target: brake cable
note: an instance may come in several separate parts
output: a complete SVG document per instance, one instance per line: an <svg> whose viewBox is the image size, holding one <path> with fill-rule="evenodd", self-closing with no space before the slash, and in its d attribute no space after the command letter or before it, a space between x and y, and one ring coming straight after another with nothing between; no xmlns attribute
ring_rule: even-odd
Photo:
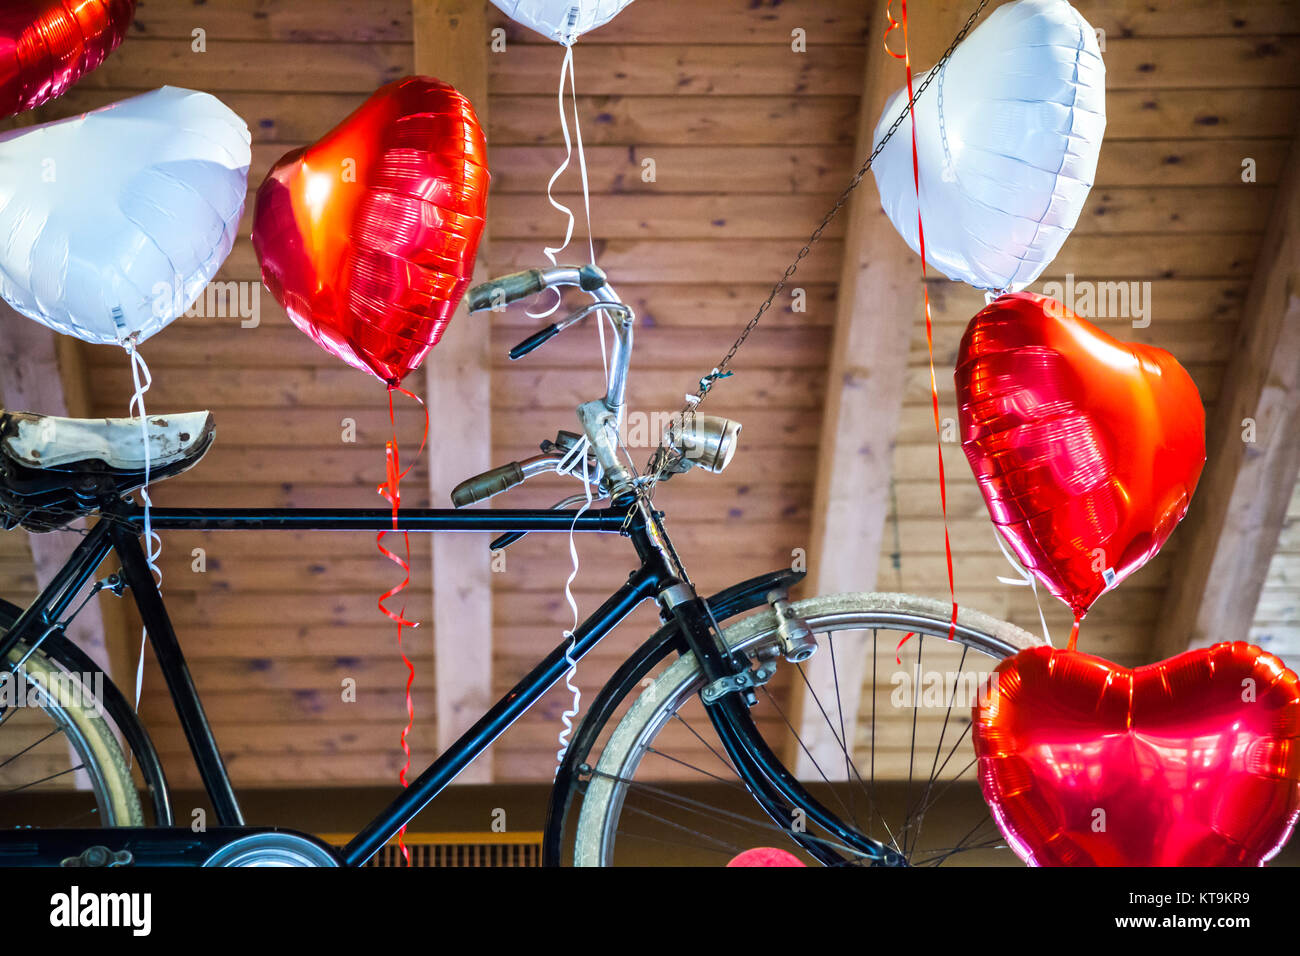
<svg viewBox="0 0 1300 956"><path fill-rule="evenodd" d="M943 69L958 45L964 40L989 1L980 0L976 8L954 38L949 46L917 88L904 109L893 122L810 236L721 360L711 371L700 379L697 391L692 395L688 395L679 415L683 421L703 403L718 380L732 376L730 364L753 330L757 327L777 296L796 272L800 262L810 254L812 248L861 182L877 157L913 110L916 102ZM670 430L665 430L664 436L647 465L647 473L637 489L639 493L651 494L656 484L664 477L675 462L669 442Z"/></svg>

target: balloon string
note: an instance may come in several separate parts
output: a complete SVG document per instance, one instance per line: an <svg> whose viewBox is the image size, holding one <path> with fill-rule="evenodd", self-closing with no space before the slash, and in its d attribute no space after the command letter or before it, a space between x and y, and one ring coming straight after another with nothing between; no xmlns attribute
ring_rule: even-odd
<svg viewBox="0 0 1300 956"><path fill-rule="evenodd" d="M572 698L572 706L561 714L563 729L558 736L557 765L555 771L556 775L569 747L569 738L573 729L573 719L581 710L581 691L572 681L576 675L577 661L572 655L576 645L576 630L579 624L579 611L571 588L580 570L580 561L576 546L574 530L578 519L593 505L593 499L587 452L589 441L584 437L557 467L557 473L571 473L581 459L585 501L575 514L570 528L568 545L571 559L571 571L565 583L564 594L572 614L573 626L563 632L568 643L565 653L565 661L569 666L565 674L565 685Z"/></svg>
<svg viewBox="0 0 1300 956"><path fill-rule="evenodd" d="M926 262L925 239L922 221L919 176L919 158L914 110L909 107L914 185L918 203L917 211L919 246L923 287L925 322L928 352L932 405L938 455L938 468L947 572L952 606L949 639L954 640L958 613L958 606L955 596L955 579L947 511L946 480L943 456L942 432L939 414L939 397L935 370L931 306L928 295L928 275ZM890 10L893 0L885 9L889 24L882 41L889 56L904 60L910 104L915 102L908 41L907 1L901 0L901 22L894 19ZM903 32L903 54L896 54L888 47L888 34L901 25Z"/></svg>
<svg viewBox="0 0 1300 956"><path fill-rule="evenodd" d="M152 383L151 372L138 350L135 335L122 341L130 360L134 390L129 403L128 414L138 418L140 424L144 461L144 483L139 490L143 504L143 532L145 543L146 564L154 578L156 586L161 587L162 572L156 561L161 556L161 538L152 528L152 503L148 490L151 474L151 451L148 421L144 398ZM148 629L142 627L140 648L135 679L135 704L138 711L142 694L144 663Z"/></svg>
<svg viewBox="0 0 1300 956"><path fill-rule="evenodd" d="M400 483L410 469L402 470L397 435L394 406L394 392L400 392L416 401L424 412L424 429L419 449L414 459L418 461L427 442L429 427L429 414L426 404L414 393L391 383L388 390L388 407L393 436L386 442L386 481L378 486L378 492L391 506L393 529L378 532L375 538L378 550L402 569L404 576L402 581L384 593L378 600L379 610L397 625L397 646L402 660L408 671L405 689L405 702L407 722L401 733L400 742L406 760L399 773L399 782L404 789L408 784L407 777L411 764L411 750L408 739L414 723L414 710L411 690L415 676L414 666L405 653L402 639L404 627L418 627L420 623L407 619L404 604L398 612L391 611L384 603L410 585L410 555L409 532L402 531L404 555L400 555L384 546L383 539L399 527ZM398 846L406 866L410 865L409 851L404 842L405 825L398 832Z"/></svg>
<svg viewBox="0 0 1300 956"><path fill-rule="evenodd" d="M1013 586L1026 586L1031 588L1039 615L1045 642L1049 646L1053 646L1036 586L1037 582L1035 577L1017 561L1013 557L1003 540L1000 532L995 530L995 539L1004 557L1020 577L1012 578L997 575L997 580L1002 583Z"/></svg>
<svg viewBox="0 0 1300 956"><path fill-rule="evenodd" d="M546 193L549 204L567 217L563 242L557 247L543 246L543 253L554 267L559 264L555 254L563 251L571 241L576 220L571 208L555 198L553 191L555 184L569 167L576 144L588 235L589 261L595 265L594 241L591 227L589 181L578 108L572 46L566 46L561 68L557 93L557 106L566 153L564 158L548 180ZM554 304L543 312L526 312L531 318L545 318L555 313L561 305L562 296L557 290ZM573 118L573 136L570 135L565 100L565 85L567 77Z"/></svg>

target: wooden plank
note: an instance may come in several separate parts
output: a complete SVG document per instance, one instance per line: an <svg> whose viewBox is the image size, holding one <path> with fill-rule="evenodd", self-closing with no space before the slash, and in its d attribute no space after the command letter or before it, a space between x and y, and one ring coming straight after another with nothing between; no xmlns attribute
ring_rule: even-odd
<svg viewBox="0 0 1300 956"><path fill-rule="evenodd" d="M1249 282L1249 277L1228 279L1161 279L1152 283L1152 324L1157 327L1181 321L1234 323L1238 320ZM984 292L961 283L944 280L931 281L929 286L933 319L939 325L954 323L964 326L984 305ZM1075 280L1092 282L1111 281L1108 277L1076 274ZM1031 291L1042 292L1042 281L1032 286Z"/></svg>
<svg viewBox="0 0 1300 956"><path fill-rule="evenodd" d="M799 145L755 146L627 145L587 147L589 178L592 193L678 194L702 196L807 193L832 193L846 185L853 148L840 145ZM1096 190L1130 187L1241 186L1242 158L1254 158L1257 163L1257 185L1275 185L1286 154L1287 140L1264 135L1235 135L1222 139L1192 138L1185 134L1151 139L1128 141L1108 136L1099 164ZM492 196L543 191L561 156L549 147L509 146L492 141ZM269 167L286 152L322 132L344 115L346 110L323 124L312 123L310 137L278 143L254 143L250 183L259 184ZM643 180L646 160L654 159L654 181ZM277 119L267 119L268 128L274 132Z"/></svg>
<svg viewBox="0 0 1300 956"><path fill-rule="evenodd" d="M1300 85L1300 36L1241 37L1113 38L1108 36L1105 54L1107 98L1112 90L1169 88L1200 89L1206 85L1207 71L1212 71L1214 86L1220 88L1286 87Z"/></svg>
<svg viewBox="0 0 1300 956"><path fill-rule="evenodd" d="M1243 159L1256 159L1257 184L1277 184L1287 153L1287 141L1272 139L1231 138L1222 140L1156 139L1137 141L1108 141L1099 158L1096 181L1096 188L1119 186L1156 186L1227 185L1250 189L1254 184L1242 184Z"/></svg>
<svg viewBox="0 0 1300 956"><path fill-rule="evenodd" d="M187 37L196 22L205 25L211 32L235 39L268 40L298 40L306 42L362 42L376 40L410 40L413 34L411 6L407 0L367 0L366 17L357 17L355 0L316 0L307 8L297 0L224 0L219 4L165 0L142 0L134 28L148 36ZM789 43L791 29L799 25L809 30L809 43L857 42L863 27L863 12L854 0L826 0L812 10L768 0L726 0L693 10L692 32L702 36L725 36L730 43L754 44ZM679 14L671 5L641 4L621 13L616 25L588 34L584 46L599 42L598 37L607 37L606 42L668 44L672 35L681 36ZM510 45L523 44L552 47L546 40L510 20L496 8L489 8L487 26L506 28Z"/></svg>
<svg viewBox="0 0 1300 956"><path fill-rule="evenodd" d="M1245 0L1226 5L1219 0L1145 0L1141 4L1128 0L1094 0L1086 6L1086 15L1092 26L1106 31L1109 36L1126 37L1242 35L1250 36L1300 32L1300 13L1289 0Z"/></svg>
<svg viewBox="0 0 1300 956"><path fill-rule="evenodd" d="M1249 277L1260 237L1253 233L1234 234L1229 244L1216 233L1157 233L1143 236L1144 256L1133 256L1134 235L1082 235L1071 238L1042 281L1069 273L1103 275L1113 280L1197 277ZM796 239L738 239L722 242L707 240L612 239L596 241L596 250L603 267L632 283L701 284L716 275L726 275L738 282L758 282L782 272L802 242ZM495 240L492 255L498 271L514 271L544 264L537 240ZM816 253L802 263L801 279L811 284L833 281L842 247L842 239L823 239ZM251 242L238 242L218 275L218 280L256 281L259 271Z"/></svg>
<svg viewBox="0 0 1300 956"><path fill-rule="evenodd" d="M348 93L366 96L378 87L414 72L412 45L408 42L329 43L280 42L249 42L209 33L203 51L196 51L190 35L178 38L137 37L79 82L78 89L149 89L164 85L177 85L204 90L224 99L228 92L273 93Z"/></svg>
<svg viewBox="0 0 1300 956"><path fill-rule="evenodd" d="M357 17L355 0L315 0L307 7L297 0L224 0L220 3L168 0L139 0L133 35L188 38L195 25L202 25L214 36L243 40L289 40L337 43L410 40L412 17L408 0L367 0L365 17ZM1241 0L1230 5L1214 0L1093 0L1084 11L1091 24L1113 37L1260 35L1300 32L1295 6L1287 0ZM868 10L857 0L821 0L814 6L780 0L717 0L691 8L691 35L723 38L732 44L788 46L792 28L805 27L809 44L862 42L868 21ZM603 45L648 44L678 45L683 37L679 8L667 3L633 3L611 24L584 36L584 49ZM488 27L505 27L511 45L524 44L546 47L552 45L493 8L488 11Z"/></svg>
<svg viewBox="0 0 1300 956"><path fill-rule="evenodd" d="M822 45L810 52L795 52L790 45L757 54L750 45L687 42L680 45L585 45L574 55L579 89L599 89L602 96L705 96L738 95L754 97L792 96L800 94L857 96L861 92L855 79L862 69L862 49L855 37L845 45ZM508 44L503 53L489 57L489 90L493 97L533 96L556 85L563 52L555 45ZM691 39L699 40L703 36L692 31Z"/></svg>
<svg viewBox="0 0 1300 956"><path fill-rule="evenodd" d="M412 12L409 0L367 0L363 15L359 15L356 0L314 0L309 5L296 0L223 0L219 3L209 3L204 0L139 0L132 28L132 36L189 38L196 27L204 28L214 40L290 40L308 43L364 43L374 41L410 41L412 37Z"/></svg>
<svg viewBox="0 0 1300 956"><path fill-rule="evenodd" d="M603 194L591 196L598 236L614 239L705 238L709 239L806 238L835 198L833 194L811 194L796 201L787 195L699 196L665 193L641 196ZM1152 233L1156 231L1219 233L1260 231L1272 202L1273 188L1193 187L1162 188L1122 187L1094 191L1072 236ZM494 197L489 210L497 239L551 239L551 208L544 195L505 194ZM581 194L561 194L556 199L572 207L581 201ZM823 235L842 237L844 224L836 220ZM575 238L586 238L585 219L575 223Z"/></svg>
<svg viewBox="0 0 1300 956"><path fill-rule="evenodd" d="M715 149L742 148L849 148L856 97L810 93L759 98L744 95L672 96L579 95L578 102L590 161L634 150L663 166L669 147ZM1103 169L1109 149L1122 143L1131 148L1150 139L1186 139L1200 143L1243 139L1286 138L1286 120L1300 96L1293 87L1227 90L1121 90L1107 96L1107 150L1102 150ZM223 102L248 122L254 143L252 179L259 182L269 158L257 152L262 146L280 144L277 154L320 137L358 107L371 89L352 79L358 90L334 92L231 90L219 92ZM515 165L520 147L538 153L548 179L558 162L553 151L564 149L553 93L499 96L487 129L494 173L508 174ZM39 111L41 121L76 115L142 92L149 82L120 87L77 86ZM588 163L599 189L599 162ZM762 103L762 123L755 122L755 103Z"/></svg>
<svg viewBox="0 0 1300 956"><path fill-rule="evenodd" d="M668 325L695 328L720 326L729 329L747 320L771 288L758 283L743 284L729 281L699 285L682 285L619 283L619 295L637 309L639 328ZM1248 276L1237 279L1161 279L1152 285L1154 323L1175 322L1236 321L1248 284ZM805 283L794 286L805 291L804 312L793 312L793 296L781 295L763 318L764 328L833 325L836 296L835 284ZM930 280L932 314L936 324L965 323L984 305L983 293L964 284L939 278ZM536 321L517 309L491 316L494 327L535 327ZM1077 273L1076 280L1111 281L1110 277ZM1151 190L1132 190L1149 194Z"/></svg>
<svg viewBox="0 0 1300 956"><path fill-rule="evenodd" d="M1245 307L1237 344L1224 380L1223 399L1207 427L1208 461L1183 529L1178 532L1183 548L1163 616L1151 646L1156 657L1218 641L1246 638L1300 467L1300 366L1300 194L1300 138L1294 140L1285 181L1275 207ZM1254 423L1254 442L1243 431Z"/></svg>
<svg viewBox="0 0 1300 956"><path fill-rule="evenodd" d="M1234 137L1285 137L1289 132L1288 119L1300 101L1300 89L1269 86L1263 88L1227 90L1205 87L1203 79L1200 88L1191 90L1157 89L1110 89L1108 74L1106 144L1155 138L1220 139Z"/></svg>
<svg viewBox="0 0 1300 956"><path fill-rule="evenodd" d="M449 748L492 704L492 579L489 553L478 536L437 535L433 536L433 619L436 672L438 750ZM430 425L427 455L431 496L442 497L462 478L492 468L490 430L492 385L490 343L469 321L464 301L439 345L439 361L428 365L425 376ZM437 76L451 83L469 98L485 128L490 128L485 5L479 0L412 0L415 72ZM460 783L486 783L492 780L492 760L480 758L457 777ZM488 279L489 243L485 232L474 272L475 283Z"/></svg>

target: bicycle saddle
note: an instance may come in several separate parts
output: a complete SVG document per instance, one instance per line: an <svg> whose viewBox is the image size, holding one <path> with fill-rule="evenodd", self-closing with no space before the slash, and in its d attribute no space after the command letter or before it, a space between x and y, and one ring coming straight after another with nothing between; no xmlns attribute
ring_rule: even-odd
<svg viewBox="0 0 1300 956"><path fill-rule="evenodd" d="M124 496L145 484L146 437L139 418L75 419L0 410L0 521L6 530L19 525L34 531L54 530L98 509L105 501ZM147 430L149 481L162 480L187 470L201 459L213 443L215 428L210 411L148 417Z"/></svg>

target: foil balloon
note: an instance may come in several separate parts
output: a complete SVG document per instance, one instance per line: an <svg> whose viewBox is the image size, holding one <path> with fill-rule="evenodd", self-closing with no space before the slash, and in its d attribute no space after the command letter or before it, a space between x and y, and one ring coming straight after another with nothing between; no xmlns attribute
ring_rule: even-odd
<svg viewBox="0 0 1300 956"><path fill-rule="evenodd" d="M962 445L993 520L1021 563L1081 619L1096 598L1144 565L1157 553L1187 510L1205 461L1204 412L1195 384L1171 354L1162 349L1122 343L1069 312L1055 300L1024 292L1001 296L974 317L960 342L955 377Z"/></svg>
<svg viewBox="0 0 1300 956"><path fill-rule="evenodd" d="M759 867L805 867L804 863L791 853L782 849L767 847L756 847L744 851L738 854L727 863L725 867L732 868Z"/></svg>
<svg viewBox="0 0 1300 956"><path fill-rule="evenodd" d="M80 78L97 67L122 42L135 13L136 0L6 0L0 7L0 119L40 105L62 94Z"/></svg>
<svg viewBox="0 0 1300 956"><path fill-rule="evenodd" d="M973 735L981 789L1002 832L1021 859L1033 865L1259 866L1286 843L1300 815L1300 681L1275 657L1244 641L1191 651L1165 661L1131 670L1087 654L1036 646L1002 662L991 677L988 692L974 710Z"/></svg>
<svg viewBox="0 0 1300 956"><path fill-rule="evenodd" d="M484 135L469 101L449 85L427 77L409 77L384 86L317 143L285 154L272 168L257 192L252 237L265 284L296 326L331 354L393 386L417 367L442 334L468 284L484 223L488 175Z"/></svg>
<svg viewBox="0 0 1300 956"><path fill-rule="evenodd" d="M491 0L494 4L512 19L542 35L568 47L581 35L607 23L633 0Z"/></svg>
<svg viewBox="0 0 1300 956"><path fill-rule="evenodd" d="M1064 0L1020 0L998 7L957 49L872 165L882 204L890 221L915 252L920 250L910 122L914 122L927 262L949 277L988 291L1017 291L1029 285L1052 261L1076 223L1092 185L1105 126L1105 69L1093 28ZM908 105L905 86L886 103L873 137L876 145ZM928 81L929 72L916 76L916 86Z"/></svg>
<svg viewBox="0 0 1300 956"><path fill-rule="evenodd" d="M251 138L244 122L211 94L165 86L73 118L0 134L0 231L7 239L0 247L0 294L19 312L62 333L98 344L141 343L186 311L219 269L233 246L246 194Z"/></svg>

